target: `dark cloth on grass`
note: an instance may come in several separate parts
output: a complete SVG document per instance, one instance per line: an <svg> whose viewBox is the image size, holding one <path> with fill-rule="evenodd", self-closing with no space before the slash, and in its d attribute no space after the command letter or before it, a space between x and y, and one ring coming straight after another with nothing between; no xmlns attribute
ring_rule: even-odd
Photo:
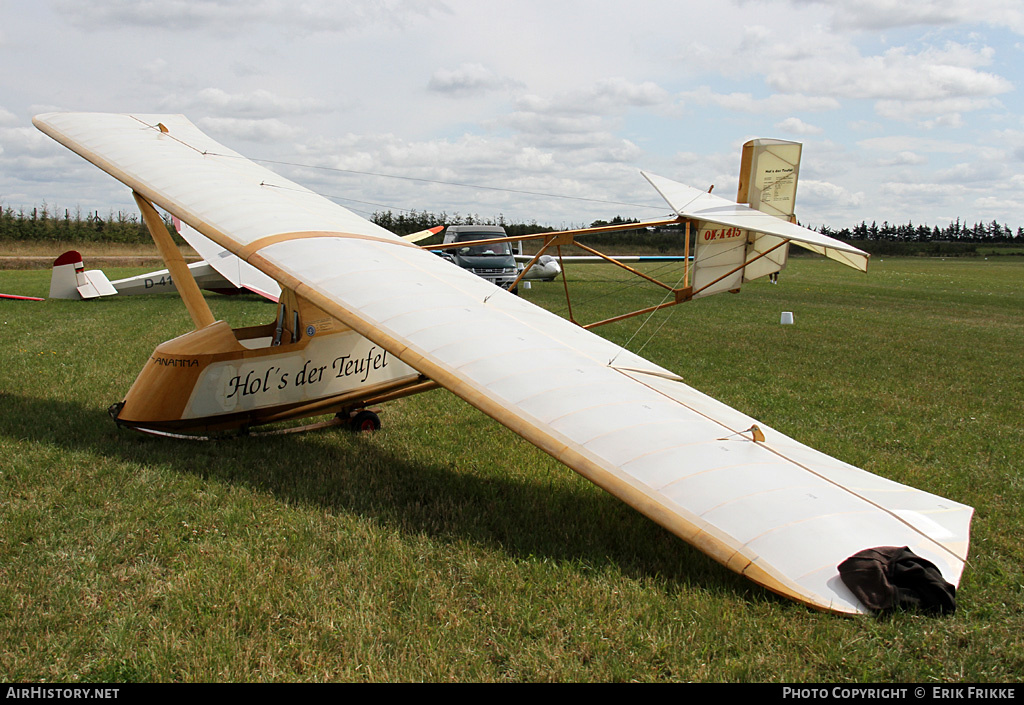
<svg viewBox="0 0 1024 705"><path fill-rule="evenodd" d="M931 562L915 554L906 547L876 547L859 552L839 565L838 569L843 582L865 606L872 610L883 611L898 609L919 609L926 612L952 615L956 608L955 593L957 588L944 580L938 568Z"/></svg>

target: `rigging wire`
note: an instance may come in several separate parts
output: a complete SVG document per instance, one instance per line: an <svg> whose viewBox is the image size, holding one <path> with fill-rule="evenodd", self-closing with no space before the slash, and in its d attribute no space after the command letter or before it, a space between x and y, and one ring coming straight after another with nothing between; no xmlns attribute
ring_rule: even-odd
<svg viewBox="0 0 1024 705"><path fill-rule="evenodd" d="M520 194L579 201L644 208L659 209L659 207L651 204L644 204L551 193L456 182L373 172L276 160L262 159L250 159L254 161L273 164L315 169L360 175L420 182L441 185Z"/></svg>
<svg viewBox="0 0 1024 705"><path fill-rule="evenodd" d="M661 206L587 197L528 190L473 184L374 172L279 160L240 157L235 155L212 152L203 152L204 155L226 158L246 159L253 162L312 169L359 175L410 181L463 188L493 191L560 199L657 210L665 210ZM326 194L317 194L328 198L361 202L354 199ZM391 206L366 202L361 203L391 208ZM411 209L394 208L398 210L409 210Z"/></svg>
<svg viewBox="0 0 1024 705"><path fill-rule="evenodd" d="M609 287L607 291L580 298L574 298L575 302L581 306L606 299L610 297L616 297L635 289L652 284L636 276L630 276L626 278L598 279L589 279L584 283L602 283L618 285L614 287ZM652 277L657 278L661 272L677 267L681 263L673 262L667 262L659 265L652 269L645 269L645 273ZM564 305L552 311L560 314L567 313L568 307ZM564 270L561 275L566 276Z"/></svg>
<svg viewBox="0 0 1024 705"><path fill-rule="evenodd" d="M625 344L619 346L619 351L609 360L608 365L612 366L615 361L623 351L626 351L628 347L640 332L660 309L650 311L641 324ZM668 312L661 324L658 327L647 339L634 354L638 355L658 334L674 313L675 307L671 307L673 310ZM669 291L665 295L659 305L666 303L669 297L674 295L674 291ZM676 283L672 290L677 289L685 277L685 269L683 274Z"/></svg>

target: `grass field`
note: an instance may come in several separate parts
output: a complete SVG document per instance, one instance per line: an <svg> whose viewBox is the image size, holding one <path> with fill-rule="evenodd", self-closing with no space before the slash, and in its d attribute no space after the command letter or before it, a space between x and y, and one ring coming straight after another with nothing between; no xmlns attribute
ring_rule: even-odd
<svg viewBox="0 0 1024 705"><path fill-rule="evenodd" d="M764 283L668 310L637 331L638 319L600 331L683 376L691 385L826 453L878 474L975 506L971 553L953 617L935 618L912 613L851 619L821 614L776 597L725 569L442 390L386 405L382 432L362 436L333 432L200 443L155 439L114 428L105 407L121 399L154 346L191 328L177 297L0 303L0 681L530 681L1019 682L1024 676L1024 504L1024 261L883 259L864 275L818 259L794 259L777 287ZM586 322L619 312L642 296L603 266L573 272L574 310ZM274 308L252 299L213 296L213 313L237 326L267 322ZM49 271L0 271L0 292L46 296ZM559 311L561 283L534 285L524 296ZM793 311L796 325L779 326L780 312ZM110 270L111 279L143 270Z"/></svg>

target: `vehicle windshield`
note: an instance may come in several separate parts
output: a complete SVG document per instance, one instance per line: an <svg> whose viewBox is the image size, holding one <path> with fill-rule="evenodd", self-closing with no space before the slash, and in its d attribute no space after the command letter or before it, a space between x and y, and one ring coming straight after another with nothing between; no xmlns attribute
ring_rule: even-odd
<svg viewBox="0 0 1024 705"><path fill-rule="evenodd" d="M496 242L494 243L482 244L459 248L457 252L461 255L478 256L510 256L512 253L509 242ZM476 235L469 233L464 235L459 235L458 241L475 241L483 239L480 235Z"/></svg>

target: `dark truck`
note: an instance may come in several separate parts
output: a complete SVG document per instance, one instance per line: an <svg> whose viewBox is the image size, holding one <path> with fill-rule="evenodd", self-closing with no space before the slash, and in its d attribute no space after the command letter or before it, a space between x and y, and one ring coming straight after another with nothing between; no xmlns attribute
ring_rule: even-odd
<svg viewBox="0 0 1024 705"><path fill-rule="evenodd" d="M444 256L459 266L507 290L517 278L518 270L514 256L516 252L508 242L498 242L491 244L480 244L444 250ZM466 225L462 226L448 226L442 243L449 244L464 242L471 242L508 237L501 226Z"/></svg>

